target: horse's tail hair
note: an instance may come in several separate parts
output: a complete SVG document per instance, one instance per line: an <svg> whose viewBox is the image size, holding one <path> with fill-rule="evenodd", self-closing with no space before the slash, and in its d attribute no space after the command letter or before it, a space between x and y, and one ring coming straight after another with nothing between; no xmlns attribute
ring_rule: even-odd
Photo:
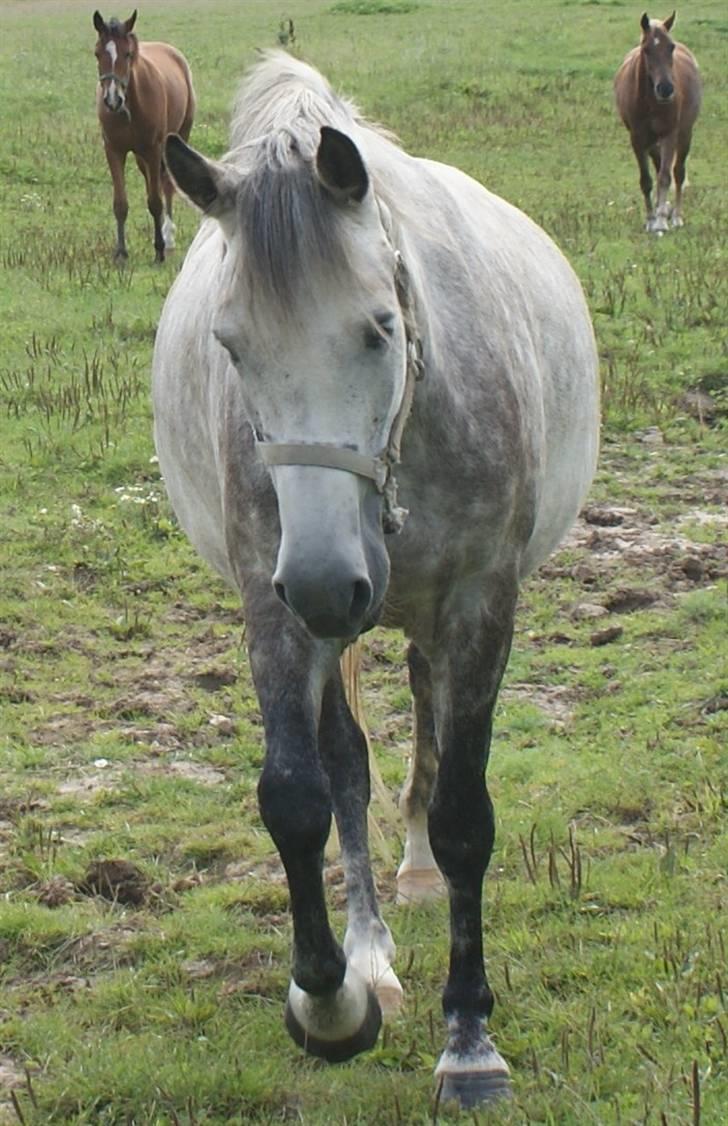
<svg viewBox="0 0 728 1126"><path fill-rule="evenodd" d="M359 639L348 646L342 655L340 663L342 678L347 701L353 717L363 734L367 747L370 776L373 793L378 805L379 817L375 816L370 806L368 814L368 822L371 837L377 841L377 847L383 861L391 868L396 864L388 838L391 833L397 833L399 826L399 818L397 808L382 777L372 746L362 704L360 683L362 643ZM385 834L385 828L390 831Z"/></svg>

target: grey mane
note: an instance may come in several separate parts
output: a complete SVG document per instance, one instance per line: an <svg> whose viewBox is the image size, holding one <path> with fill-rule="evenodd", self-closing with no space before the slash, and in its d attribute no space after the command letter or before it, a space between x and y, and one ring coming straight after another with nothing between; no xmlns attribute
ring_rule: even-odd
<svg viewBox="0 0 728 1126"><path fill-rule="evenodd" d="M257 302L268 300L287 316L293 315L301 290L312 273L324 269L333 282L345 280L348 267L346 247L342 234L342 209L322 187L314 169L322 125L329 125L350 135L358 143L365 134L384 136L377 128L364 122L355 105L336 95L324 78L314 69L280 51L269 51L243 82L236 100L231 129L231 148L225 159L244 174L237 195L238 220L245 250L242 264L249 292Z"/></svg>

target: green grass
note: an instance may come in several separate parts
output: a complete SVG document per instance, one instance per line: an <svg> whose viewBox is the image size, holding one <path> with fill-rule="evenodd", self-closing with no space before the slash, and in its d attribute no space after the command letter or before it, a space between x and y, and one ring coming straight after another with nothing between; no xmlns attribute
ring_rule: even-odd
<svg viewBox="0 0 728 1126"><path fill-rule="evenodd" d="M448 1108L434 1106L432 1070L445 1038L439 1002L449 948L444 906L395 907L393 870L402 846L387 810L378 805L377 877L408 1003L371 1053L335 1069L301 1056L281 1023L291 945L285 881L255 805L263 732L246 660L240 604L207 570L175 526L154 459L147 383L155 323L198 219L177 205L179 252L156 268L139 174L130 166L129 266L114 267L111 191L95 120L92 11L75 2L6 2L0 53L4 95L0 129L0 522L0 1122L90 1124L455 1122ZM179 1L140 9L139 33L177 43L191 61L200 104L192 141L212 157L226 150L228 112L239 77L259 47L277 45L281 17L295 21L295 48L414 152L456 163L545 225L571 259L586 289L601 353L605 416L603 457L590 504L622 513L620 525L585 524L524 588L514 650L499 705L490 776L499 835L486 889L488 973L498 998L492 1030L515 1075L513 1104L463 1119L508 1123L721 1125L728 1100L728 970L720 917L728 871L725 622L725 189L726 126L725 19L717 0L680 10L677 29L702 64L706 94L690 160L685 229L656 240L644 235L636 166L611 104L611 75L637 36L639 13L623 3L532 1L485 10L479 2L337 3L302 0L285 13L261 3ZM401 638L382 632L368 641L365 676L368 719L382 775L394 800L404 775L410 723ZM88 892L88 866L108 857L133 862L145 880L143 903L111 902ZM332 848L328 878L334 925L344 930L342 875ZM712 427L694 416L684 395L701 387L713 398ZM625 609L625 592L649 592L641 608Z"/></svg>

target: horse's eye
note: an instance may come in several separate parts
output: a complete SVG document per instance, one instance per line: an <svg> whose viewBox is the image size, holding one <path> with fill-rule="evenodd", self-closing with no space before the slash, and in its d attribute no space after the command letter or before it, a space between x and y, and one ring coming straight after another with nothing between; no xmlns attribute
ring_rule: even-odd
<svg viewBox="0 0 728 1126"><path fill-rule="evenodd" d="M395 323L393 314L386 314L376 315L371 322L367 324L365 331L365 346L369 349L375 350L383 348L391 339L394 333L394 327Z"/></svg>
<svg viewBox="0 0 728 1126"><path fill-rule="evenodd" d="M228 354L231 361L236 366L240 361L240 357L234 346L224 337L224 333L217 330L213 329L213 335Z"/></svg>

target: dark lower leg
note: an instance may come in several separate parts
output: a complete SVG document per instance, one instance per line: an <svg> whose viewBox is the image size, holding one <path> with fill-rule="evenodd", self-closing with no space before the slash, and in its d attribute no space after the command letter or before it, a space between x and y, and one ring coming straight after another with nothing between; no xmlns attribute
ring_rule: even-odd
<svg viewBox="0 0 728 1126"><path fill-rule="evenodd" d="M248 617L248 634L251 665L265 725L266 758L258 789L261 816L277 847L288 878L294 933L293 979L300 988L316 996L337 989L342 983L347 962L329 927L322 877L323 855L331 824L331 796L329 782L320 762L318 747L318 676L316 665L322 663L311 642L301 635L291 636L291 626L286 622L285 650L287 659L283 662L281 640L284 631L274 608L260 628L253 615Z"/></svg>

